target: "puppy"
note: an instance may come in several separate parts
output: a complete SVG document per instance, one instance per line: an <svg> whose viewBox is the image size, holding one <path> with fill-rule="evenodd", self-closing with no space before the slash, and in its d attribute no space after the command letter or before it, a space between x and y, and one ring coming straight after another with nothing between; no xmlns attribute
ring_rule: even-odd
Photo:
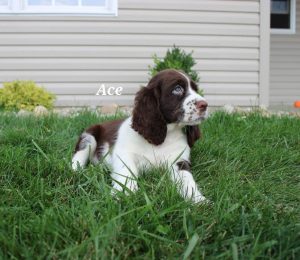
<svg viewBox="0 0 300 260"><path fill-rule="evenodd" d="M72 168L76 170L85 166L89 161L95 164L102 160L111 167L113 192L126 190L134 192L138 189L137 180L140 168L147 166L157 166L161 164L167 164L170 170L170 178L176 184L181 195L186 199L198 203L204 201L205 197L200 192L190 170L190 150L196 140L200 137L199 125L207 116L207 103L203 97L197 93L197 85L184 73L177 70L169 69L160 72L150 80L147 86L142 88L136 95L132 116L126 119L108 122L92 126L82 133L77 143L72 161Z"/></svg>

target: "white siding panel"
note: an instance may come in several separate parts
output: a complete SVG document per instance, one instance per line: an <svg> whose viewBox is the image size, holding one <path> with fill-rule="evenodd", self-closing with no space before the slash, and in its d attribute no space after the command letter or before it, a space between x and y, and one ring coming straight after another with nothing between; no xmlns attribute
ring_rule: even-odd
<svg viewBox="0 0 300 260"><path fill-rule="evenodd" d="M143 46L87 46L68 46L68 49L64 46L0 46L0 57L5 58L149 58L156 54L160 59L164 56L169 47L150 46L151 48ZM185 47L186 52L193 52L193 55L200 63L202 59L218 59L235 60L246 59L258 61L259 55L259 50L256 48L213 48L205 47L201 48L197 47Z"/></svg>
<svg viewBox="0 0 300 260"><path fill-rule="evenodd" d="M282 89L283 89L285 85L281 82L273 82L272 87L272 92L276 93L276 91L281 91L281 93L278 93L282 95L283 94ZM298 90L300 89L299 86L299 82L289 82L289 90L293 91L294 90Z"/></svg>
<svg viewBox="0 0 300 260"><path fill-rule="evenodd" d="M132 105L134 99L133 95L111 96L105 96L85 95L59 95L55 101L55 105L61 107L77 106L81 107L90 106L101 106L114 103L118 104L121 106L125 106Z"/></svg>
<svg viewBox="0 0 300 260"><path fill-rule="evenodd" d="M236 36L209 36L195 35L181 36L180 34L176 35L163 35L155 34L151 35L141 32L139 35L135 34L83 34L85 35L72 33L68 34L28 34L21 33L15 34L0 34L0 45L16 45L20 46L29 45L63 45L67 46L72 45L99 46L125 46L129 45L134 46L153 46L151 45L166 46L170 47L175 44L179 46L224 47L240 47L259 48L259 41L258 37Z"/></svg>
<svg viewBox="0 0 300 260"><path fill-rule="evenodd" d="M284 94L285 95L282 95L282 91L279 87L278 89L273 89L273 93L277 94L278 98L282 96L288 97L289 95L292 98L294 98L294 100L292 99L291 99L294 104L295 99L296 96L300 96L300 88L296 88L287 90Z"/></svg>
<svg viewBox="0 0 300 260"><path fill-rule="evenodd" d="M283 69L288 69L290 71L297 70L298 73L300 70L300 63L296 62L292 62L288 61L283 63L282 61L280 62L274 62L272 65L272 74L281 73Z"/></svg>
<svg viewBox="0 0 300 260"><path fill-rule="evenodd" d="M57 95L56 106L72 106L101 105L111 103L126 105L132 104L134 95L141 85L145 85L149 79L148 66L153 64L153 54L162 57L174 44L183 48L188 52L192 51L197 63L195 67L200 77L200 85L212 107L230 103L234 105L247 106L257 104L259 89L260 2L256 0L170 0L160 1L120 0L118 17L68 16L0 16L0 83L17 79L35 80ZM118 97L100 97L94 95L102 83L109 87L124 87L123 95Z"/></svg>
<svg viewBox="0 0 300 260"><path fill-rule="evenodd" d="M259 36L259 29L258 25L242 25L236 24L237 25L225 24L221 27L217 24L180 23L176 22L170 23L126 22L104 22L104 21L96 23L92 21L87 22L77 21L70 21L64 22L64 26L61 26L61 21L49 21L45 22L41 21L38 24L36 21L18 22L11 21L9 22L0 22L0 32L7 33L17 33L21 31L23 33L75 33L86 34L90 33L103 34L139 34L143 31L143 34L160 34L165 35L169 34L192 35L218 35L249 36Z"/></svg>
<svg viewBox="0 0 300 260"><path fill-rule="evenodd" d="M237 1L227 1L222 0L218 1L214 0L187 0L183 1L163 0L165 1L157 0L148 1L134 0L128 0L124 1L120 1L120 7L127 9L152 9L156 10L156 9L160 10L164 9L169 10L193 10L210 11L221 12L226 11L233 12L244 12L248 13L250 12L259 13L259 3L255 1L247 1L243 0Z"/></svg>
<svg viewBox="0 0 300 260"><path fill-rule="evenodd" d="M164 23L162 22L189 23L193 23L200 24L200 23L209 24L259 24L259 13L235 12L222 12L222 15L216 15L216 11L207 11L191 10L187 11L167 10L158 10L144 9L140 10L128 9L119 9L119 15L116 17L111 17L81 16L80 19L76 18L73 16L63 16L63 20L60 16L42 16L44 17L36 16L26 16L22 17L22 21L37 21L41 22L48 21L59 21L57 22L73 21L78 22L79 20L83 22L85 21L102 22L100 21L123 22L157 22ZM8 21L15 21L15 18L10 16L0 16L0 20L3 22Z"/></svg>
<svg viewBox="0 0 300 260"><path fill-rule="evenodd" d="M206 95L207 93L211 95L243 95L241 94L250 95L257 95L258 91L258 84L254 83L250 84L251 83L204 83L199 85L199 87L204 90L204 94Z"/></svg>
<svg viewBox="0 0 300 260"><path fill-rule="evenodd" d="M101 70L97 71L92 70L68 71L42 71L37 70L33 71L0 71L0 78L4 81L10 81L16 79L21 79L28 80L33 79L40 82L138 82L144 82L146 77L148 79L148 72L144 71L105 71ZM222 83L241 83L245 82L252 83L258 83L258 72L234 72L204 71L199 73L202 83L207 83L211 82L215 83L219 82Z"/></svg>
<svg viewBox="0 0 300 260"><path fill-rule="evenodd" d="M291 93L285 94L286 95L278 94L276 96L276 92L273 96L272 94L272 103L273 107L280 108L287 108L291 109L293 105L296 100L299 100L299 92L300 91L296 90ZM298 96L297 94L298 91Z"/></svg>
<svg viewBox="0 0 300 260"><path fill-rule="evenodd" d="M296 18L297 23L296 28L296 34L292 35L281 35L271 34L271 47L270 80L270 97L271 105L275 107L280 106L287 106L291 108L295 100L300 100L300 3L297 1L296 9L297 7Z"/></svg>
<svg viewBox="0 0 300 260"><path fill-rule="evenodd" d="M131 21L164 22L183 22L206 23L215 24L213 23L234 24L258 24L259 18L258 13L223 12L222 15L218 16L215 11L199 11L191 10L187 12L178 11L174 10L171 11L167 10L140 10L126 9L122 10L122 8L119 13L117 20L127 21Z"/></svg>
<svg viewBox="0 0 300 260"><path fill-rule="evenodd" d="M258 83L258 72L221 72L212 71L208 72L200 72L201 82L207 83L210 82L231 83L242 83L246 82L251 83Z"/></svg>
<svg viewBox="0 0 300 260"><path fill-rule="evenodd" d="M223 106L227 104L231 104L235 106L241 106L242 103L244 107L245 106L258 106L259 104L258 99L258 95L207 95L205 96L210 106Z"/></svg>
<svg viewBox="0 0 300 260"><path fill-rule="evenodd" d="M152 59L137 58L133 59L125 58L108 58L104 59L96 58L78 58L74 59L68 58L48 58L50 59L39 58L31 59L5 58L1 59L0 70L83 70L120 70L127 71L125 70L147 71L149 65L154 65ZM208 71L258 71L258 60L217 60L201 59L195 66L195 70Z"/></svg>
<svg viewBox="0 0 300 260"><path fill-rule="evenodd" d="M271 74L272 79L272 83L273 82L281 83L283 88L282 91L283 95L284 95L286 90L290 89L290 83L298 83L300 86L299 79L299 75L295 74L292 74L292 72L285 72L282 74ZM294 96L295 99L299 98L295 96ZM284 105L284 100L283 103Z"/></svg>
<svg viewBox="0 0 300 260"><path fill-rule="evenodd" d="M290 55L274 56L272 56L272 61L271 68L284 68L286 64L288 67L290 64L294 64L294 68L297 68L298 64L299 66L300 49L299 50L299 54L295 53L294 56L291 52Z"/></svg>

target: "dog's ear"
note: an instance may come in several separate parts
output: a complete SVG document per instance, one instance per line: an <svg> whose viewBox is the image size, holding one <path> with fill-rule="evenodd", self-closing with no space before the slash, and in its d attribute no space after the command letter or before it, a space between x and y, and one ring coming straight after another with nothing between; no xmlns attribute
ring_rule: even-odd
<svg viewBox="0 0 300 260"><path fill-rule="evenodd" d="M167 132L167 125L165 120L160 110L159 96L159 88L152 85L151 80L147 87L143 87L137 94L135 100L135 105L133 111L132 128L145 138L150 144L158 145L164 142Z"/></svg>
<svg viewBox="0 0 300 260"><path fill-rule="evenodd" d="M199 126L195 125L196 126L186 126L185 128L187 137L187 141L189 146L192 147L197 140L200 139L201 135L200 128L199 130Z"/></svg>

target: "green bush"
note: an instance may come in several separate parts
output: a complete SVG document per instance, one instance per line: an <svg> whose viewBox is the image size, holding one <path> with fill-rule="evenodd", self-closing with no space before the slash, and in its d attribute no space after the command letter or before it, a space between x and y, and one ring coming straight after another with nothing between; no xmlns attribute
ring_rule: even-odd
<svg viewBox="0 0 300 260"><path fill-rule="evenodd" d="M17 81L3 83L4 87L0 89L0 106L6 110L18 110L23 109L27 110L32 111L36 106L41 105L49 109L53 108L53 103L55 99L55 96L36 84L35 82L31 81L23 81L15 80Z"/></svg>
<svg viewBox="0 0 300 260"><path fill-rule="evenodd" d="M178 47L174 46L171 50L168 50L164 58L160 60L155 54L153 57L155 65L152 68L150 65L150 75L153 76L158 72L161 71L165 69L171 69L169 68L181 70L188 74L191 78L194 81L198 83L199 79L198 75L196 71L192 70L192 68L196 63L195 59L192 56L192 52L187 54L186 52Z"/></svg>

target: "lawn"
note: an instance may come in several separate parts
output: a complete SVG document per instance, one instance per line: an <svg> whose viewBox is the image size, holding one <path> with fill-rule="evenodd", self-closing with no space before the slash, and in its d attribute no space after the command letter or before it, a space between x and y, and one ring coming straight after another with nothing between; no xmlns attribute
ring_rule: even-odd
<svg viewBox="0 0 300 260"><path fill-rule="evenodd" d="M0 114L0 258L53 259L124 259L128 258L145 259L171 259L175 258L210 259L300 259L300 186L300 119L285 117L276 117L264 118L258 113L251 114L245 118L238 114L229 115L219 112L214 114L201 126L203 137L194 147L192 153L192 171L205 196L213 201L213 205L193 205L181 199L169 181L166 169L162 168L150 170L139 179L139 192L131 196L124 196L118 201L110 196L110 178L108 172L101 166L91 166L78 173L71 172L70 159L78 134L88 125L110 119L88 112L69 117L59 117L55 115L37 118Z"/></svg>

